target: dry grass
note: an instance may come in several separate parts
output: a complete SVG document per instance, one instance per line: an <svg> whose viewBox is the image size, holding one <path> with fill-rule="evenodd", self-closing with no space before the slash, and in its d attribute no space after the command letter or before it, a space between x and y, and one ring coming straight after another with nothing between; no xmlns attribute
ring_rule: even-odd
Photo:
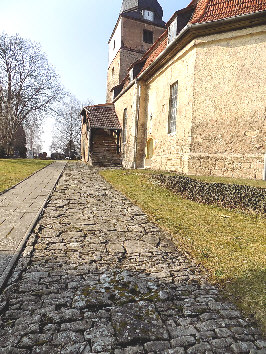
<svg viewBox="0 0 266 354"><path fill-rule="evenodd" d="M250 315L254 315L257 321L261 323L264 332L266 328L265 295L265 268L266 220L261 216L228 210L220 207L198 204L192 201L184 199L163 187L150 182L145 171L135 171L107 170L100 172L114 187L121 191L135 203L139 205L155 222L172 233L175 237L178 247L188 254L208 272L211 281L222 287L227 295L232 297L242 310Z"/></svg>
<svg viewBox="0 0 266 354"><path fill-rule="evenodd" d="M50 164L52 161L25 159L0 159L0 192L1 192L9 188L18 183L32 174L38 170Z"/></svg>

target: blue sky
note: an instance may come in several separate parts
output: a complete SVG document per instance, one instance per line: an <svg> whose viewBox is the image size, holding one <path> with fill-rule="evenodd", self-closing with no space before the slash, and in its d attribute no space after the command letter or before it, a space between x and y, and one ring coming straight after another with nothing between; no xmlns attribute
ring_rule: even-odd
<svg viewBox="0 0 266 354"><path fill-rule="evenodd" d="M0 32L4 31L10 34L18 33L23 37L40 43L50 62L61 77L63 86L85 104L88 98L96 104L105 102L106 76L108 56L108 48L107 44L117 19L122 4L122 0L29 0L0 0ZM187 6L190 0L158 0L164 10L164 20L167 21L175 11ZM44 136L45 143L44 148L48 149L48 136L47 131Z"/></svg>

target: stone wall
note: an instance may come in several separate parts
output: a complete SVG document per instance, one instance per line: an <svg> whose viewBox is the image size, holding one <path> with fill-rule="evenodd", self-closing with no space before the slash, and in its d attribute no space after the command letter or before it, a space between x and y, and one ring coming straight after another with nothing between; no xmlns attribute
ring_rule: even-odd
<svg viewBox="0 0 266 354"><path fill-rule="evenodd" d="M113 87L118 85L120 80L120 51L119 51L109 67L107 71L107 82L106 99L106 103L111 103L113 100L113 92L111 92L111 91Z"/></svg>
<svg viewBox="0 0 266 354"><path fill-rule="evenodd" d="M135 152L136 124L137 90L137 85L135 84L129 89L114 103L116 112L121 125L123 128L123 122L124 110L127 109L127 127L126 142L122 144L122 148L123 167L128 168L134 168L135 166L134 161L135 163Z"/></svg>
<svg viewBox="0 0 266 354"><path fill-rule="evenodd" d="M176 193L180 194L185 198L201 203L221 206L230 209L237 209L264 214L266 213L266 189L264 188L254 187L246 185L229 184L221 183L209 183L195 179L180 175L175 175L171 176L163 174L153 174L150 179L164 185Z"/></svg>
<svg viewBox="0 0 266 354"><path fill-rule="evenodd" d="M154 43L166 29L159 27L152 24L128 18L123 18L122 25L122 47L130 48L134 50L141 51L144 53L150 48L152 44L144 43L143 38L143 29L148 30L153 32L153 37Z"/></svg>
<svg viewBox="0 0 266 354"><path fill-rule="evenodd" d="M188 168L188 173L191 175L208 175L228 177L240 178L263 179L264 159L264 154L256 154L252 155L248 154L210 154L192 153L189 155Z"/></svg>
<svg viewBox="0 0 266 354"><path fill-rule="evenodd" d="M115 57L110 64L108 68L107 77L107 89L106 102L113 102L113 93L110 91L113 87L118 85L124 79L127 74L129 67L135 62L142 57L145 52L150 48L152 44L146 43L143 42L143 31L144 29L152 31L154 35L154 43L164 31L166 29L159 27L155 26L151 24L123 17L120 19L121 26L118 27L116 32L121 30L121 34L122 42L120 43L121 47Z"/></svg>
<svg viewBox="0 0 266 354"><path fill-rule="evenodd" d="M83 162L89 162L89 140L87 128L87 123L83 123L82 121L81 138L81 157Z"/></svg>
<svg viewBox="0 0 266 354"><path fill-rule="evenodd" d="M117 144L117 136L112 131L103 129L92 129L91 134L91 141L92 139L91 147L92 145L91 157L92 165L97 166L106 166L104 167L113 166L117 166L121 165L121 154L116 150L118 149Z"/></svg>

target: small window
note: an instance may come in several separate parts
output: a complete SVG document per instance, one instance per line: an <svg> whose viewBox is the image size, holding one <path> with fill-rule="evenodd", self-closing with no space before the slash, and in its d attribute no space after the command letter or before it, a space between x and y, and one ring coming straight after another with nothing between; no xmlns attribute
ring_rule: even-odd
<svg viewBox="0 0 266 354"><path fill-rule="evenodd" d="M168 133L172 133L176 132L176 127L177 109L178 90L178 82L177 82L170 86L170 92L169 111L168 129Z"/></svg>
<svg viewBox="0 0 266 354"><path fill-rule="evenodd" d="M126 143L127 133L127 108L124 109L123 120L123 125L122 140L123 143Z"/></svg>
<svg viewBox="0 0 266 354"><path fill-rule="evenodd" d="M152 44L153 42L153 32L148 30L143 30L143 41L146 43Z"/></svg>
<svg viewBox="0 0 266 354"><path fill-rule="evenodd" d="M114 39L113 45L113 49L115 49L116 43Z"/></svg>
<svg viewBox="0 0 266 354"><path fill-rule="evenodd" d="M112 76L114 76L115 70L113 66L112 71Z"/></svg>

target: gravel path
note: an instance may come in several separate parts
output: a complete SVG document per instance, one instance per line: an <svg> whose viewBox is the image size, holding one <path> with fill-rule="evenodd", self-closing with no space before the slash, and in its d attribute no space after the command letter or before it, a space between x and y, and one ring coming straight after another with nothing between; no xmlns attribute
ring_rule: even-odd
<svg viewBox="0 0 266 354"><path fill-rule="evenodd" d="M196 353L266 353L266 345L256 328L252 327L232 305L223 301L215 288L209 284L197 270L176 248L168 235L152 224L141 210L109 186L98 174L96 170L82 164L69 164L59 182L43 215L31 236L0 300L0 353L122 353Z"/></svg>

